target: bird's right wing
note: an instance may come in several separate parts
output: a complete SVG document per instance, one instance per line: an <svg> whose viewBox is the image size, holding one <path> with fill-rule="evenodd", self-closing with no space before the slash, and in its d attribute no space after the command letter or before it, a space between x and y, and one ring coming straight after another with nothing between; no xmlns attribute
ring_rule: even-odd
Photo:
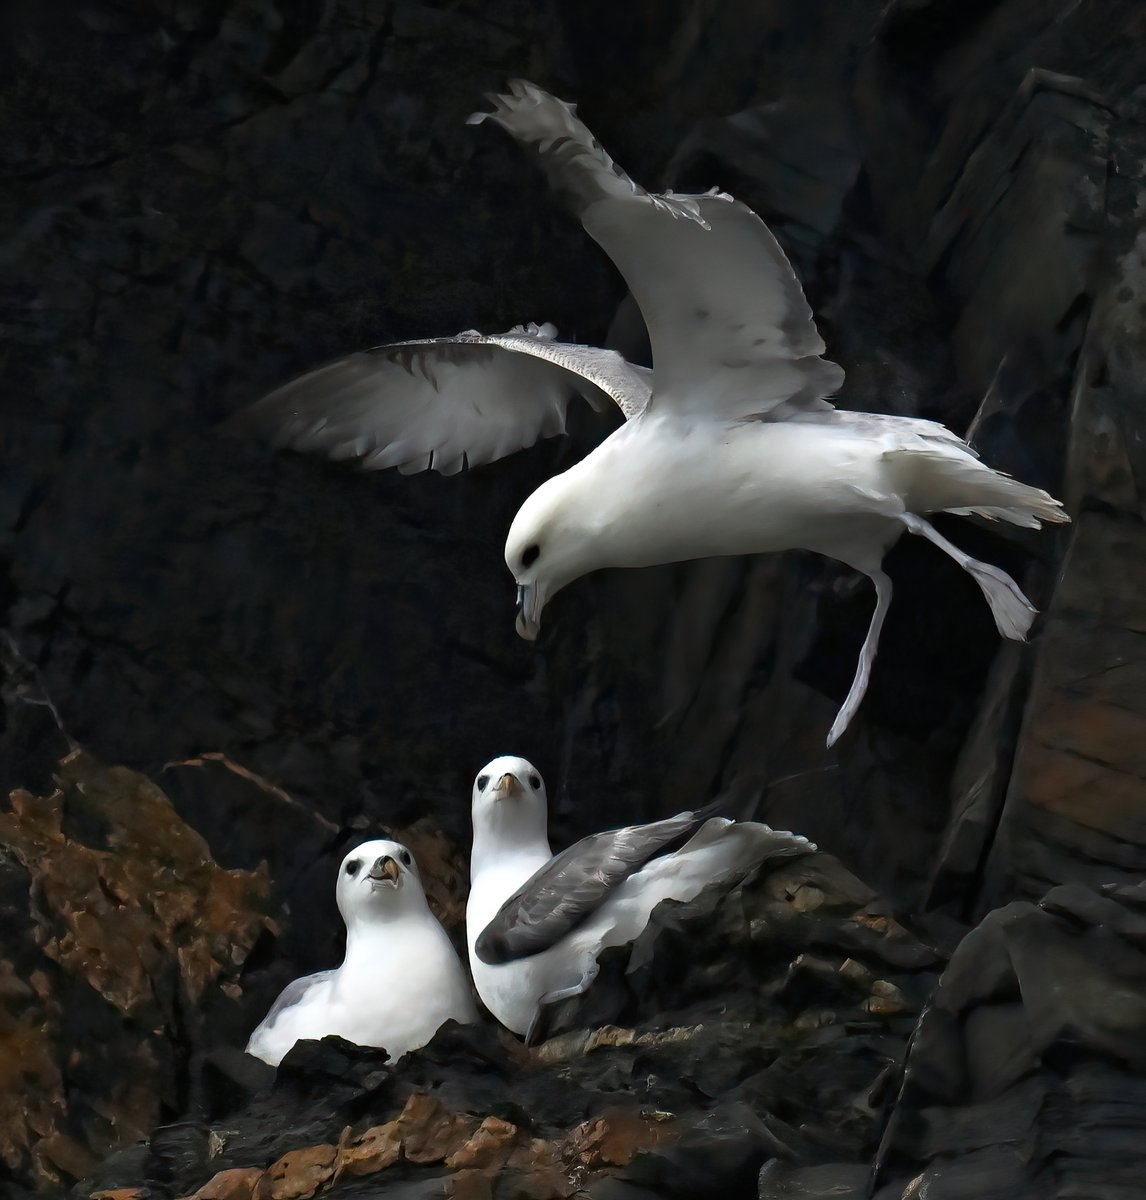
<svg viewBox="0 0 1146 1200"><path fill-rule="evenodd" d="M552 325L530 325L496 336L471 331L449 337L389 344L341 358L281 386L230 420L232 431L266 433L277 446L339 459L358 459L367 470L395 467L404 474L431 469L447 475L501 458L564 431L569 400L580 393L598 412L614 402L629 420L646 407L651 390L650 371L630 364L614 351L558 341Z"/></svg>
<svg viewBox="0 0 1146 1200"><path fill-rule="evenodd" d="M588 918L608 897L611 892L655 857L680 845L714 815L711 806L696 812L687 812L655 822L603 832L582 839L546 863L509 898L479 936L474 947L480 960L492 965L527 957L549 948Z"/></svg>

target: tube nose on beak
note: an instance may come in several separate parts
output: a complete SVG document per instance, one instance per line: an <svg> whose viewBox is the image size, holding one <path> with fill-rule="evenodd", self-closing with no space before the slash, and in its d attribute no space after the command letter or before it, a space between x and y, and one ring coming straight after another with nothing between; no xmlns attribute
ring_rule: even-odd
<svg viewBox="0 0 1146 1200"><path fill-rule="evenodd" d="M521 785L516 776L508 772L501 776L494 788L494 797L498 800L503 800L521 790Z"/></svg>
<svg viewBox="0 0 1146 1200"><path fill-rule="evenodd" d="M529 641L535 641L539 634L540 622L532 611L534 607L531 590L525 585L518 584L516 593L515 628L520 637Z"/></svg>
<svg viewBox="0 0 1146 1200"><path fill-rule="evenodd" d="M400 869L396 860L388 855L381 855L375 861L370 872L370 878L379 881L386 880L393 884L397 884L400 876Z"/></svg>

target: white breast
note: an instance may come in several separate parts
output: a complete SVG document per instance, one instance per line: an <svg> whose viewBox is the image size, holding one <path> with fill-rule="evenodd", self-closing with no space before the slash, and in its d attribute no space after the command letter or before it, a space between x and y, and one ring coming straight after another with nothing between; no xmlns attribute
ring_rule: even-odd
<svg viewBox="0 0 1146 1200"><path fill-rule="evenodd" d="M497 1020L517 1034L524 1035L536 1010L537 1000L545 989L538 990L537 971L548 953L501 965L489 965L478 959L474 948L477 939L508 898L548 860L548 854L534 852L509 857L495 867L483 867L472 881L466 912L467 938L470 965L475 987L482 1001Z"/></svg>

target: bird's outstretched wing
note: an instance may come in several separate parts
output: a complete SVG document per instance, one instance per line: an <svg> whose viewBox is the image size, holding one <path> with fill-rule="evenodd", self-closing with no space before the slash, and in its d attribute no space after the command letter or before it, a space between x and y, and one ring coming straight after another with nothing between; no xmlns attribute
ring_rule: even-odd
<svg viewBox="0 0 1146 1200"><path fill-rule="evenodd" d="M717 813L713 805L695 812L687 812L655 822L590 835L549 860L509 898L479 936L474 947L481 961L494 965L527 957L549 948L582 923L605 902L611 892L656 857L678 847Z"/></svg>
<svg viewBox="0 0 1146 1200"><path fill-rule="evenodd" d="M341 358L283 385L231 419L231 431L267 434L277 446L339 459L358 459L367 470L395 467L404 474L432 469L446 475L495 460L564 431L568 401L579 393L598 411L615 403L629 420L643 410L651 395L650 371L627 363L617 352L557 341L553 325L528 325L497 336L468 331L455 336L389 344Z"/></svg>
<svg viewBox="0 0 1146 1200"><path fill-rule="evenodd" d="M494 111L472 114L471 123L492 120L533 151L550 181L622 273L645 318L652 344L656 410L706 411L715 415L779 419L804 411L831 408L824 398L843 384L843 369L821 357L825 348L795 273L769 228L748 207L715 190L702 195L650 194L627 177L576 116L574 107L527 82L514 80L507 95L490 96Z"/></svg>

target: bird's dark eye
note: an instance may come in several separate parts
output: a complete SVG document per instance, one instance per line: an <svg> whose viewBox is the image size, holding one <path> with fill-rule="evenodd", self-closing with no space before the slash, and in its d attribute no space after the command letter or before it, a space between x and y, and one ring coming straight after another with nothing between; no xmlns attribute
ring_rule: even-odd
<svg viewBox="0 0 1146 1200"><path fill-rule="evenodd" d="M477 780L477 786L480 791L484 791L489 781L489 775L480 775Z"/></svg>
<svg viewBox="0 0 1146 1200"><path fill-rule="evenodd" d="M540 546L537 544L532 544L526 548L522 555L521 562L523 567L529 567L532 563L536 561L540 554Z"/></svg>
<svg viewBox="0 0 1146 1200"><path fill-rule="evenodd" d="M541 785L541 781L539 776L535 774L531 774L529 777L529 782L531 787L536 791Z"/></svg>
<svg viewBox="0 0 1146 1200"><path fill-rule="evenodd" d="M408 867L412 864L412 857L408 850L403 850L400 855L401 860L404 865Z"/></svg>
<svg viewBox="0 0 1146 1200"><path fill-rule="evenodd" d="M359 860L354 860L347 863L345 867L345 873L349 876L354 876L358 871L361 864Z"/></svg>

